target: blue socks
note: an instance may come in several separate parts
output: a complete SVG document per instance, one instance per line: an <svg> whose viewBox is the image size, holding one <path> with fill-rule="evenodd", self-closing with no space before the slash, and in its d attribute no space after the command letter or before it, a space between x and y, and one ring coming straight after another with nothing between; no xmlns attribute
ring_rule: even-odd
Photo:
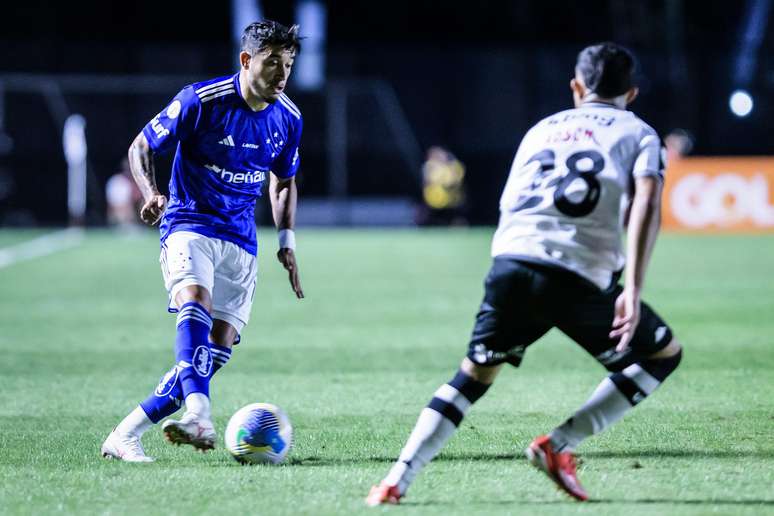
<svg viewBox="0 0 774 516"><path fill-rule="evenodd" d="M176 364L161 379L156 389L144 400L140 404L150 420L155 424L179 410L184 405L184 397L182 387L179 380L179 368ZM213 364L211 376L223 367L231 357L231 349L210 342L211 351L213 356Z"/></svg>
<svg viewBox="0 0 774 516"><path fill-rule="evenodd" d="M178 315L177 322L176 354L177 362L162 378L153 393L139 404L154 424L172 414L182 407L183 401L188 394L197 392L209 397L209 382L212 375L227 363L231 355L231 349L210 343L208 337L212 324L212 320L206 309L196 302L183 304Z"/></svg>
<svg viewBox="0 0 774 516"><path fill-rule="evenodd" d="M179 369L179 379L185 397L192 393L200 393L209 397L209 381L212 371L213 362L209 340L209 335L212 325L212 320L207 310L195 301L183 304L177 316L177 333L175 346L177 365Z"/></svg>

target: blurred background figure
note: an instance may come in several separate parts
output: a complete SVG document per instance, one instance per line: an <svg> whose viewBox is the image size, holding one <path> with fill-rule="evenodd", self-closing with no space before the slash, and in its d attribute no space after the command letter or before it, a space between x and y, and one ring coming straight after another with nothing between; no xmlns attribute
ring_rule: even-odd
<svg viewBox="0 0 774 516"><path fill-rule="evenodd" d="M683 129L677 128L664 137L664 142L667 152L667 164L688 155L692 152L694 145L694 138L689 132Z"/></svg>
<svg viewBox="0 0 774 516"><path fill-rule="evenodd" d="M467 219L465 213L466 200L464 180L465 176L465 166L448 150L439 146L432 146L427 150L426 159L422 166L423 186L423 205L418 218L418 223L422 225L467 225Z"/></svg>
<svg viewBox="0 0 774 516"><path fill-rule="evenodd" d="M105 193L107 208L108 225L124 230L133 230L139 228L137 215L141 198L141 193L132 178L127 159L123 158L119 170L107 180Z"/></svg>

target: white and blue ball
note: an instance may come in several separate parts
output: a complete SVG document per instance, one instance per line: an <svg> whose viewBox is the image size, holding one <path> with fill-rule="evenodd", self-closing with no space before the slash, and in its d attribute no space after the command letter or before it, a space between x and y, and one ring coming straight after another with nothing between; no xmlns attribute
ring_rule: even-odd
<svg viewBox="0 0 774 516"><path fill-rule="evenodd" d="M293 431L289 419L282 409L274 405L266 403L252 403L238 410L230 419L225 432L225 446L237 461L244 464L259 464L264 463L279 464L286 458L292 446L293 438Z"/></svg>

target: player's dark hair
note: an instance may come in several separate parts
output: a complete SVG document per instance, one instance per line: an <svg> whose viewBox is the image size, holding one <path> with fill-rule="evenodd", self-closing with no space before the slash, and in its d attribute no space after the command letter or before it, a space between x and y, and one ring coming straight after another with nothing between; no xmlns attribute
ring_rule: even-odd
<svg viewBox="0 0 774 516"><path fill-rule="evenodd" d="M580 74L587 88L602 98L614 98L627 92L633 85L633 80L636 64L633 54L622 46L609 42L604 42L584 48L578 55L576 67L576 72Z"/></svg>
<svg viewBox="0 0 774 516"><path fill-rule="evenodd" d="M299 25L294 25L289 28L277 22L270 20L261 20L263 21L253 22L244 29L241 39L241 50L249 53L252 55L271 46L279 46L284 49L289 50L295 53L299 52L301 47L299 33L298 35Z"/></svg>

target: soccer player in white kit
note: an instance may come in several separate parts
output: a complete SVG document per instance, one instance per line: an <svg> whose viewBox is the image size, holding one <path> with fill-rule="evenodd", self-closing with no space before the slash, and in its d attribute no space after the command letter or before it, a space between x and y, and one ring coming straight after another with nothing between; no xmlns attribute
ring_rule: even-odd
<svg viewBox="0 0 774 516"><path fill-rule="evenodd" d="M637 97L638 89L633 84L634 58L626 49L609 42L586 47L579 55L571 85L575 108L548 116L528 131L518 148L500 203L501 218L492 243L493 264L485 282L485 292L466 355L454 379L440 387L422 412L400 456L383 481L372 489L366 501L370 506L398 502L421 469L432 460L455 431L471 405L484 395L505 363L519 366L527 347L555 326L578 343L610 372L576 413L549 433L536 438L525 451L531 463L544 472L557 486L580 502L589 498L577 478L574 452L583 440L608 428L652 392L678 367L682 352L668 325L640 298L646 269L659 227L660 198L664 169L664 151L655 131L625 107ZM628 233L625 254L622 243L624 227ZM624 286L617 284L623 273Z"/></svg>

